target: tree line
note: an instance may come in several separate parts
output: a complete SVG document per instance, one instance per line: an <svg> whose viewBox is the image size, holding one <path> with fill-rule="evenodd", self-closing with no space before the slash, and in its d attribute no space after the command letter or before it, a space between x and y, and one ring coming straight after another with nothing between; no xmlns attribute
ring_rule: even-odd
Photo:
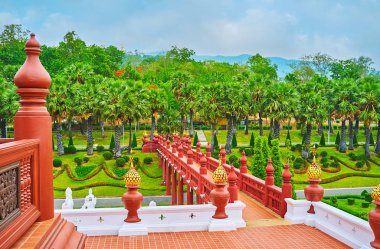
<svg viewBox="0 0 380 249"><path fill-rule="evenodd" d="M353 148L354 133L358 132L360 122L364 125L366 137L365 148L366 156L370 158L369 142L373 124L377 123L377 141L374 152L380 153L380 82L378 73L372 69L372 59L363 57L341 60L319 53L302 57L299 63L291 65L293 70L282 79L277 76L277 66L259 54L254 55L244 64L231 64L212 61L199 62L192 59L194 50L173 46L169 51L161 55L149 56L141 54L136 51L127 53L113 46L104 47L96 45L88 45L73 31L67 33L58 46L42 46L41 61L52 77L52 83L47 101L47 106L53 118L57 139L58 154L64 154L61 134L62 122L66 124L70 133L72 124L76 123L86 128L87 144L87 154L91 155L93 151L92 129L97 124L104 133L104 125L113 126L115 134L115 158L121 155L120 136L125 124L129 129L131 141L132 125L149 118L151 123L150 139L156 130L167 135L177 130L182 134L186 128L192 137L194 133L193 120L195 116L211 127L212 135L211 148L214 148L214 135L222 118L227 120L227 140L225 148L227 153L231 153L233 133L238 122L244 119L248 135L249 117L255 117L262 136L264 119L270 119L272 137L279 139L280 124L287 123L294 119L303 126L304 137L303 156L308 157L312 126L317 125L319 134L323 133L323 123L328 122L328 132L333 133L332 122L338 118L341 122L341 139L338 151L344 152ZM15 73L25 59L23 48L29 32L23 29L21 25L7 25L0 36L0 101L1 133L4 137L6 124L12 122L12 118L18 107L18 98L12 81Z"/></svg>

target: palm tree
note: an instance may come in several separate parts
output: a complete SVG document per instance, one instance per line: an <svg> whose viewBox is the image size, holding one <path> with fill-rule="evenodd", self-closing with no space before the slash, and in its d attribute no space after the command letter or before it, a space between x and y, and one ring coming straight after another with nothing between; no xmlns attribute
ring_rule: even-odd
<svg viewBox="0 0 380 249"><path fill-rule="evenodd" d="M0 118L1 130L0 128L1 137L6 138L6 130L7 122L13 118L19 107L19 97L17 93L17 87L13 84L0 77Z"/></svg>
<svg viewBox="0 0 380 249"><path fill-rule="evenodd" d="M148 98L147 98L150 111L151 119L151 127L150 140L153 140L154 131L155 131L156 120L159 114L163 112L167 107L167 102L163 100L167 99L166 98L166 92L162 89L159 87L155 85L150 85L147 87L148 91Z"/></svg>

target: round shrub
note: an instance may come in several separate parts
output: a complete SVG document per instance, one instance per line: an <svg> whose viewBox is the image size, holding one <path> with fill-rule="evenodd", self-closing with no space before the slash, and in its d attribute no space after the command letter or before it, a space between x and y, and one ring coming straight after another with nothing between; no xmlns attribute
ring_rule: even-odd
<svg viewBox="0 0 380 249"><path fill-rule="evenodd" d="M352 152L348 153L349 158L353 161L356 161L357 160L357 156Z"/></svg>
<svg viewBox="0 0 380 249"><path fill-rule="evenodd" d="M235 162L239 162L239 160L237 156L235 155L231 155L230 157L229 155L228 162L228 163L233 165Z"/></svg>
<svg viewBox="0 0 380 249"><path fill-rule="evenodd" d="M139 162L139 158L138 157L134 157L133 160L135 167Z"/></svg>
<svg viewBox="0 0 380 249"><path fill-rule="evenodd" d="M330 166L336 168L340 167L339 166L339 163L336 161L334 161L330 163Z"/></svg>
<svg viewBox="0 0 380 249"><path fill-rule="evenodd" d="M151 157L145 157L143 160L144 164L151 164L153 162L153 158Z"/></svg>
<svg viewBox="0 0 380 249"><path fill-rule="evenodd" d="M294 168L297 169L301 168L304 164L304 160L301 158L296 158L293 164Z"/></svg>
<svg viewBox="0 0 380 249"><path fill-rule="evenodd" d="M75 156L74 161L77 165L78 166L80 166L82 164L83 160L81 158L77 157L76 158Z"/></svg>
<svg viewBox="0 0 380 249"><path fill-rule="evenodd" d="M53 165L54 167L58 167L62 166L62 160L57 158L53 159Z"/></svg>
<svg viewBox="0 0 380 249"><path fill-rule="evenodd" d="M327 151L323 151L320 153L321 157L327 157L328 154Z"/></svg>
<svg viewBox="0 0 380 249"><path fill-rule="evenodd" d="M294 145L292 145L290 149L292 149L290 150L294 152L296 150L296 146Z"/></svg>
<svg viewBox="0 0 380 249"><path fill-rule="evenodd" d="M370 193L366 190L363 190L360 195L365 197L368 193L369 194Z"/></svg>
<svg viewBox="0 0 380 249"><path fill-rule="evenodd" d="M369 202L362 202L361 206L363 207L361 208L368 208L370 204Z"/></svg>
<svg viewBox="0 0 380 249"><path fill-rule="evenodd" d="M98 145L96 148L98 152L100 152L104 151L104 146Z"/></svg>
<svg viewBox="0 0 380 249"><path fill-rule="evenodd" d="M355 203L355 199L351 198L348 198L347 200L347 204L350 205L354 205Z"/></svg>
<svg viewBox="0 0 380 249"><path fill-rule="evenodd" d="M103 156L105 160L111 160L113 155L112 154L111 152L107 151L103 153Z"/></svg>
<svg viewBox="0 0 380 249"><path fill-rule="evenodd" d="M76 147L73 145L69 145L67 148L67 153L70 154L75 154L77 151Z"/></svg>
<svg viewBox="0 0 380 249"><path fill-rule="evenodd" d="M122 158L117 158L116 160L116 164L119 168L120 167L124 166L126 162L124 158L120 157Z"/></svg>
<svg viewBox="0 0 380 249"><path fill-rule="evenodd" d="M127 155L123 156L122 159L123 157L125 161L128 162L130 161L130 157Z"/></svg>
<svg viewBox="0 0 380 249"><path fill-rule="evenodd" d="M357 163L355 164L357 168L362 168L364 166L364 162L362 161L357 161L359 162L355 162Z"/></svg>
<svg viewBox="0 0 380 249"><path fill-rule="evenodd" d="M327 161L326 162L322 162L322 167L324 168L328 168L329 164Z"/></svg>
<svg viewBox="0 0 380 249"><path fill-rule="evenodd" d="M89 157L83 157L83 162L86 163L90 160Z"/></svg>
<svg viewBox="0 0 380 249"><path fill-rule="evenodd" d="M370 201L371 203L373 199L372 198L371 194L369 193L365 194L364 197L365 201L370 203Z"/></svg>
<svg viewBox="0 0 380 249"><path fill-rule="evenodd" d="M322 157L320 161L321 161L322 164L328 162L328 158L326 157Z"/></svg>

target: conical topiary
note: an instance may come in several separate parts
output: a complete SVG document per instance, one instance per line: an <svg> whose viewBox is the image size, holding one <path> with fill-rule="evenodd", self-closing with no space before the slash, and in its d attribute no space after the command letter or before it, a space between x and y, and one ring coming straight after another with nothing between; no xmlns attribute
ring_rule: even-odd
<svg viewBox="0 0 380 249"><path fill-rule="evenodd" d="M357 135L355 131L354 133L353 140L353 144L354 146L358 146L358 144Z"/></svg>
<svg viewBox="0 0 380 249"><path fill-rule="evenodd" d="M131 143L132 148L138 147L137 146L137 142L136 133L134 133L133 136L132 141L132 145Z"/></svg>
<svg viewBox="0 0 380 249"><path fill-rule="evenodd" d="M115 139L113 134L112 133L111 142L110 140L109 150L111 150L115 149Z"/></svg>
<svg viewBox="0 0 380 249"><path fill-rule="evenodd" d="M321 138L319 144L321 146L325 146L326 145L325 141L324 132L322 132Z"/></svg>
<svg viewBox="0 0 380 249"><path fill-rule="evenodd" d="M232 143L232 147L235 148L237 147L237 143L236 134L233 134Z"/></svg>
<svg viewBox="0 0 380 249"><path fill-rule="evenodd" d="M250 147L254 147L255 141L254 143L255 140L253 132L251 134L250 140L250 144L249 142Z"/></svg>
<svg viewBox="0 0 380 249"><path fill-rule="evenodd" d="M71 135L69 138L69 141L68 146L74 146L73 139Z"/></svg>
<svg viewBox="0 0 380 249"><path fill-rule="evenodd" d="M271 148L272 145L271 142L272 138L272 134L273 133L269 132L268 137L267 141L268 139L268 144Z"/></svg>
<svg viewBox="0 0 380 249"><path fill-rule="evenodd" d="M196 145L198 142L198 136L196 131L195 134L193 141L193 146L197 146Z"/></svg>
<svg viewBox="0 0 380 249"><path fill-rule="evenodd" d="M339 145L341 140L340 136L340 132L338 131L335 141L335 144L338 145Z"/></svg>
<svg viewBox="0 0 380 249"><path fill-rule="evenodd" d="M219 150L219 146L218 141L216 134L214 134L214 149Z"/></svg>

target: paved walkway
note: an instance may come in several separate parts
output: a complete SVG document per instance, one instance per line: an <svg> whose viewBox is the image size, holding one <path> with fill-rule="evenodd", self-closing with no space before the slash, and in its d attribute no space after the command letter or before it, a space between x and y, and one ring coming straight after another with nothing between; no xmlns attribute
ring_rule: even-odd
<svg viewBox="0 0 380 249"><path fill-rule="evenodd" d="M207 144L207 140L205 135L203 131L204 130L197 130L198 141L201 142L201 146L206 146Z"/></svg>

